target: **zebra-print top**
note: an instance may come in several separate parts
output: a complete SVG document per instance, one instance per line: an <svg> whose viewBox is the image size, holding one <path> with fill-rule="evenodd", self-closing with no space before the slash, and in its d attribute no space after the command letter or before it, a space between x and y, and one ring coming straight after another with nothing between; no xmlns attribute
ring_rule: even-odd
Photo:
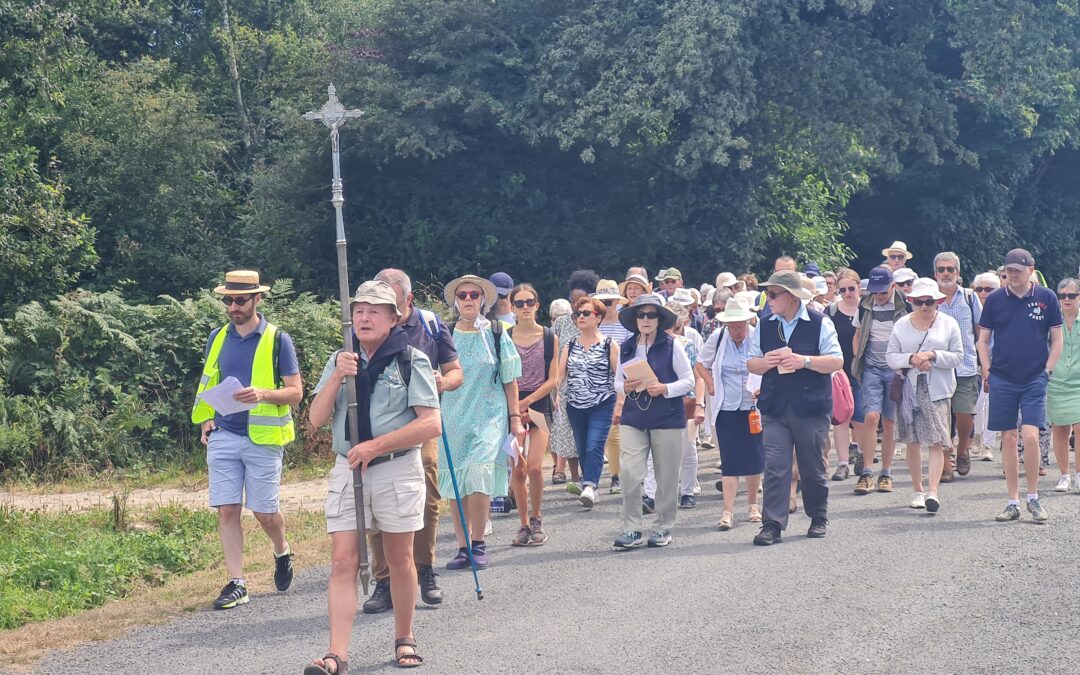
<svg viewBox="0 0 1080 675"><path fill-rule="evenodd" d="M577 409L584 409L594 407L615 394L614 385L614 374L611 367L610 352L612 342L610 338L605 338L587 350L575 339L570 342L567 364L567 403Z"/></svg>

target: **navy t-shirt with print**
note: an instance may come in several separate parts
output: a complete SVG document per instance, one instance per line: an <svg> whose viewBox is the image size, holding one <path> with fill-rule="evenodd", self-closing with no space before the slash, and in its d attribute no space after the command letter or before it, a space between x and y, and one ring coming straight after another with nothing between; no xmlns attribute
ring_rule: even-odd
<svg viewBox="0 0 1080 675"><path fill-rule="evenodd" d="M1051 290L1034 284L1030 292L1022 297L1016 296L1006 287L995 290L987 297L980 321L980 326L993 331L993 342L991 360L991 373L1011 382L1020 383L1031 381L1044 370L1049 354L1049 333L1051 328L1062 325L1063 321L1057 297Z"/></svg>

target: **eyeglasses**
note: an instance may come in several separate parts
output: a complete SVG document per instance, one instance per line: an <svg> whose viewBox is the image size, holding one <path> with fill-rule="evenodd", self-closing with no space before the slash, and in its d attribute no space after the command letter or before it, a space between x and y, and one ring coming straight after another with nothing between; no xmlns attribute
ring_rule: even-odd
<svg viewBox="0 0 1080 675"><path fill-rule="evenodd" d="M923 306L931 306L937 304L937 300L932 298L927 298L923 299L909 299L912 304L913 305L918 307Z"/></svg>
<svg viewBox="0 0 1080 675"><path fill-rule="evenodd" d="M610 307L615 303L615 299L608 299L606 300L602 300L602 302L606 307Z"/></svg>
<svg viewBox="0 0 1080 675"><path fill-rule="evenodd" d="M906 260L907 258L905 254L889 254L888 259L893 260Z"/></svg>
<svg viewBox="0 0 1080 675"><path fill-rule="evenodd" d="M914 280L909 280L907 281L901 282L897 282L898 287L899 286L912 286L914 282Z"/></svg>
<svg viewBox="0 0 1080 675"><path fill-rule="evenodd" d="M662 283L666 285L671 284L676 284L678 280L676 279L666 279L662 280Z"/></svg>
<svg viewBox="0 0 1080 675"><path fill-rule="evenodd" d="M642 311L637 313L636 314L636 319L641 320L656 320L659 316L659 311Z"/></svg>
<svg viewBox="0 0 1080 675"><path fill-rule="evenodd" d="M857 292L858 288L853 286L851 287L841 287L837 290L841 293L853 293Z"/></svg>
<svg viewBox="0 0 1080 675"><path fill-rule="evenodd" d="M977 293L988 293L998 289L991 287L975 287L974 290Z"/></svg>
<svg viewBox="0 0 1080 675"><path fill-rule="evenodd" d="M512 303L514 307L518 308L533 307L538 304L536 299L530 298L529 299L519 300L514 300Z"/></svg>
<svg viewBox="0 0 1080 675"><path fill-rule="evenodd" d="M585 317L590 317L594 315L594 310L580 310L573 313L574 318Z"/></svg>
<svg viewBox="0 0 1080 675"><path fill-rule="evenodd" d="M1059 299L1063 299L1074 300L1080 297L1080 293L1069 293L1059 292L1057 295Z"/></svg>
<svg viewBox="0 0 1080 675"><path fill-rule="evenodd" d="M248 303L252 299L253 295L245 295L241 296L226 296L221 300L227 307L235 304L242 307Z"/></svg>
<svg viewBox="0 0 1080 675"><path fill-rule="evenodd" d="M482 292L480 291L459 291L454 295L460 300L473 299L473 300L481 298Z"/></svg>
<svg viewBox="0 0 1080 675"><path fill-rule="evenodd" d="M782 291L776 292L778 291L768 291L767 293L769 300L774 300L784 295L786 293Z"/></svg>
<svg viewBox="0 0 1080 675"><path fill-rule="evenodd" d="M937 266L936 269L937 273L955 273L957 270L957 268L953 266Z"/></svg>

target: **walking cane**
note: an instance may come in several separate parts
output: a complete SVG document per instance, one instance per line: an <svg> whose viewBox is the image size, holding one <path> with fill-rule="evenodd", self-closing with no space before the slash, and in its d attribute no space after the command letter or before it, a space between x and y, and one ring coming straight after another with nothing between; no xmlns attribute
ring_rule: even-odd
<svg viewBox="0 0 1080 675"><path fill-rule="evenodd" d="M448 469L451 479L455 495L461 525L466 541L466 550L474 579L476 596L478 600L483 600L483 592L478 577L477 569L472 552L472 544L470 535L463 508L460 492L456 479L450 447L444 424L442 430L442 438L444 446Z"/></svg>
<svg viewBox="0 0 1080 675"><path fill-rule="evenodd" d="M359 110L346 110L338 100L334 84L328 86L328 100L319 111L307 112L303 117L308 120L320 121L330 128L332 147L333 179L332 186L332 203L335 209L336 223L336 248L343 341L343 352L353 354L353 348L350 298L347 261L347 244L343 222L342 207L344 202L342 181L340 175L339 127L349 118L359 118L363 113ZM358 542L360 584L365 596L369 594L370 570L368 558L366 522L361 469L357 467L353 472L353 484ZM347 413L347 425L352 443L360 443L359 434L355 385L355 377L346 377Z"/></svg>

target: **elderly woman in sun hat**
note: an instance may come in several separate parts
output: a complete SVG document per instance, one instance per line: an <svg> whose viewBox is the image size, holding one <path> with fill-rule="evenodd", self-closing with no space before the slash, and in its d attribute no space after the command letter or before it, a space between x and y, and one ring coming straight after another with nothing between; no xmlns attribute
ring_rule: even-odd
<svg viewBox="0 0 1080 675"><path fill-rule="evenodd" d="M764 451L761 434L752 432L749 418L753 403L752 393L747 390L749 345L755 329L750 323L755 317L746 300L737 296L729 300L723 312L716 317L723 323L723 330L714 332L703 348L696 371L704 377L710 396L710 403L721 454L723 471L723 511L718 526L722 531L733 527L733 510L740 476L745 478L750 522L761 522L761 512L758 502L758 489L764 469Z"/></svg>
<svg viewBox="0 0 1080 675"><path fill-rule="evenodd" d="M915 493L911 507L936 512L940 504L938 489L948 447L951 443L951 399L956 387L955 369L961 365L964 353L959 324L949 315L937 310L944 297L934 279L920 278L915 281L907 297L914 310L897 320L893 327L886 353L887 365L905 378L903 400L898 406L898 429L901 442L907 443L908 463ZM923 492L921 447L929 445L929 492Z"/></svg>
<svg viewBox="0 0 1080 675"><path fill-rule="evenodd" d="M456 321L451 325L464 375L464 382L458 389L444 393L442 401L443 419L449 447L440 438L440 455L450 454L469 530L468 537L461 527L460 519L453 518L459 549L458 555L447 564L447 569L457 570L469 567L468 542L472 542L472 556L478 567L486 567L488 563L484 530L487 522L491 497L508 494L508 458L500 450L510 431L523 447L525 432L519 410L517 380L522 371L520 358L512 340L499 321L491 322L483 317L497 299L496 287L489 281L473 275L465 275L448 283L444 290L445 301L453 307ZM444 458L439 463L439 491L445 495L455 494L448 465Z"/></svg>
<svg viewBox="0 0 1080 675"><path fill-rule="evenodd" d="M367 543L358 541L352 470L362 468L365 519L369 530L381 532L389 570L395 622L395 661L400 668L422 665L412 630L417 591L417 577L413 555L414 533L424 528L425 477L420 450L422 444L438 436L440 429L439 401L432 365L423 351L409 346L407 334L397 323L401 316L394 288L381 280L361 283L352 302L354 353L335 351L328 360L308 413L314 428L331 422L336 462L330 474L325 512L333 550L329 589L330 652L307 667L305 673L334 675L348 671L346 659L357 606L358 547ZM360 438L350 438L346 429L346 377L354 377Z"/></svg>
<svg viewBox="0 0 1080 675"><path fill-rule="evenodd" d="M632 302L640 295L652 293L652 285L648 278L647 270L643 267L631 267L628 270L624 281L618 285L619 293L626 298L628 302Z"/></svg>
<svg viewBox="0 0 1080 675"><path fill-rule="evenodd" d="M620 430L621 440L623 492L622 522L624 533L614 541L616 549L632 549L645 543L643 528L642 481L646 474L647 458L652 456L657 480L656 509L658 517L656 527L648 540L649 546L662 547L670 543L670 531L674 524L678 502L679 472L686 418L683 397L694 388L694 375L685 351L677 347L673 339L666 331L674 325L676 316L663 306L663 301L658 295L641 295L620 314L620 321L634 336L621 344L615 384L616 391L626 395Z"/></svg>
<svg viewBox="0 0 1080 675"><path fill-rule="evenodd" d="M605 311L598 328L601 335L612 339L617 347L633 335L618 320L619 311L628 301L619 290L619 285L613 280L601 280L597 285L596 292L590 296L604 305ZM603 451L608 461L608 468L611 475L608 490L609 494L621 494L620 469L620 445L619 424L625 399L620 392L616 396L611 425ZM633 286L637 287L639 282L634 282Z"/></svg>
<svg viewBox="0 0 1080 675"><path fill-rule="evenodd" d="M905 295L909 294L912 288L914 282L919 276L912 270L906 267L895 271L893 275L893 281L897 288Z"/></svg>

